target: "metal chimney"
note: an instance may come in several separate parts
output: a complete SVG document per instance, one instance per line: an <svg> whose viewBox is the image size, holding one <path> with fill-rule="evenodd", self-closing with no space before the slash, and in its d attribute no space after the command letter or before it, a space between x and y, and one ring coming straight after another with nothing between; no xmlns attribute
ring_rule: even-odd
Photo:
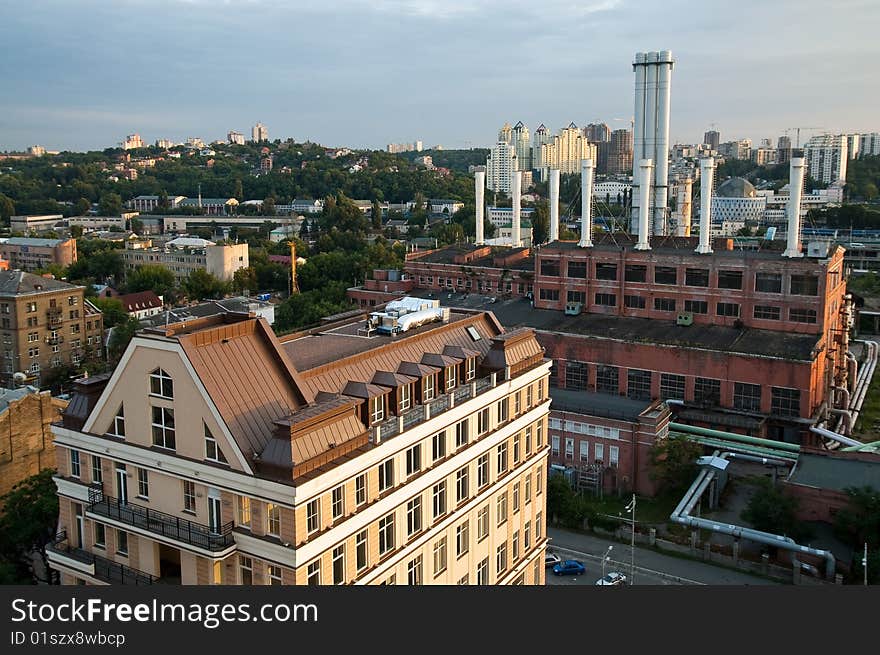
<svg viewBox="0 0 880 655"><path fill-rule="evenodd" d="M593 179L593 159L581 160L581 235L579 243L579 247L587 248L593 246L591 237L592 231L592 201Z"/></svg>
<svg viewBox="0 0 880 655"><path fill-rule="evenodd" d="M693 179L687 178L677 184L676 219L676 236L691 237L692 204L692 189Z"/></svg>
<svg viewBox="0 0 880 655"><path fill-rule="evenodd" d="M644 158L652 160L654 166L658 166L657 143L657 126L658 68L657 64L659 53L649 51L646 55L647 65L646 70L645 115ZM652 229L656 203L655 199L656 191L654 184L652 171L651 189L643 194L640 187L640 203L647 204L650 208L649 229Z"/></svg>
<svg viewBox="0 0 880 655"><path fill-rule="evenodd" d="M475 221L476 245L484 245L484 209L485 171L475 171Z"/></svg>
<svg viewBox="0 0 880 655"><path fill-rule="evenodd" d="M789 199L787 207L788 219L787 246L782 257L795 258L802 257L800 238L800 211L806 163L804 157L793 157L790 161L790 184Z"/></svg>
<svg viewBox="0 0 880 655"><path fill-rule="evenodd" d="M513 211L512 222L512 243L513 247L521 247L522 243L521 236L521 228L520 224L521 218L521 195L522 171L515 171L513 177L512 192L511 190Z"/></svg>
<svg viewBox="0 0 880 655"><path fill-rule="evenodd" d="M711 202L714 177L714 158L708 157L700 160L701 182L701 199L699 245L695 252L699 254L710 254L713 252L710 244L711 230Z"/></svg>
<svg viewBox="0 0 880 655"><path fill-rule="evenodd" d="M669 233L668 220L668 168L671 84L671 74L673 67L672 53L668 50L657 53L657 81L656 102L655 151L653 155L655 167L653 198L653 213L654 233L658 235L665 235Z"/></svg>
<svg viewBox="0 0 880 655"><path fill-rule="evenodd" d="M639 161L639 185L643 200L639 206L639 223L638 240L634 248L636 250L651 250L649 240L650 235L649 224L649 220L650 208L649 203L644 200L650 197L651 180L653 163L651 159L643 159Z"/></svg>
<svg viewBox="0 0 880 655"><path fill-rule="evenodd" d="M645 115L646 53L638 52L635 56L633 67L635 75L633 130L633 183L631 191L631 204L632 210L630 228L634 233L638 228L638 209L642 196L638 187L640 161L646 157L644 145L646 127L645 122Z"/></svg>
<svg viewBox="0 0 880 655"><path fill-rule="evenodd" d="M550 169L549 174L549 193L550 211L549 242L559 241L559 201L560 173L560 169Z"/></svg>

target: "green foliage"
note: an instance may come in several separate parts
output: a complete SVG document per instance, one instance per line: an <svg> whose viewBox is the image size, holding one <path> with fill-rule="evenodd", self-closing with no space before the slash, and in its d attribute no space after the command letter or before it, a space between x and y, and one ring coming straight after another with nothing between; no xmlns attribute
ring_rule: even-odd
<svg viewBox="0 0 880 655"><path fill-rule="evenodd" d="M547 201L541 201L535 205L535 210L532 216L532 242L536 245L545 243L549 237L549 207Z"/></svg>
<svg viewBox="0 0 880 655"><path fill-rule="evenodd" d="M140 327L138 319L132 316L113 328L108 344L108 354L110 359L113 363L117 362L124 352L132 338Z"/></svg>
<svg viewBox="0 0 880 655"><path fill-rule="evenodd" d="M164 297L168 302L168 297L173 295L175 290L175 277L172 271L160 265L147 264L136 268L128 273L126 281L126 288L130 293L148 290L153 290L156 294Z"/></svg>
<svg viewBox="0 0 880 655"><path fill-rule="evenodd" d="M262 206L262 214L265 216L273 216L277 213L275 200L273 196L269 196L264 199Z"/></svg>
<svg viewBox="0 0 880 655"><path fill-rule="evenodd" d="M123 202L121 196L117 193L109 193L102 196L99 202L99 211L102 216L117 216L121 214L123 207Z"/></svg>
<svg viewBox="0 0 880 655"><path fill-rule="evenodd" d="M15 204L12 199L0 192L0 219L2 219L7 226L11 216L15 214Z"/></svg>
<svg viewBox="0 0 880 655"><path fill-rule="evenodd" d="M83 216L87 214L91 208L91 202L86 198L81 198L75 202L75 216Z"/></svg>
<svg viewBox="0 0 880 655"><path fill-rule="evenodd" d="M847 281L847 291L856 293L863 296L873 296L880 295L880 277L873 270L856 276L851 276Z"/></svg>
<svg viewBox="0 0 880 655"><path fill-rule="evenodd" d="M823 210L811 213L811 218L818 222L825 222L828 227L847 229L880 229L880 211L864 205L854 204L844 204L838 207L829 207Z"/></svg>
<svg viewBox="0 0 880 655"><path fill-rule="evenodd" d="M92 301L103 313L103 325L106 330L127 321L129 317L121 301L115 298L97 298Z"/></svg>
<svg viewBox="0 0 880 655"><path fill-rule="evenodd" d="M68 267L67 274L68 279L72 282L89 285L93 282L105 284L119 284L122 278L124 269L124 263L118 248L111 242L100 240L91 240L81 239L77 241L78 251L78 260Z"/></svg>
<svg viewBox="0 0 880 655"><path fill-rule="evenodd" d="M351 309L350 303L346 296L347 285L338 281L325 283L321 288L316 288L293 295L281 304L276 307L274 328L277 333L287 332L318 323L322 317L342 312Z"/></svg>
<svg viewBox="0 0 880 655"><path fill-rule="evenodd" d="M850 199L870 201L877 198L880 185L880 156L868 156L848 161L846 191Z"/></svg>
<svg viewBox="0 0 880 655"><path fill-rule="evenodd" d="M233 279L230 287L237 293L242 294L246 292L253 293L259 290L256 271L251 265L250 267L238 269L233 275Z"/></svg>
<svg viewBox="0 0 880 655"><path fill-rule="evenodd" d="M665 493L674 493L685 490L694 479L698 471L696 461L704 452L700 445L684 439L667 438L656 442L649 452L649 456L652 466L652 478Z"/></svg>
<svg viewBox="0 0 880 655"><path fill-rule="evenodd" d="M3 508L0 517L0 582L9 582L25 583L33 581L30 571L30 552L39 551L45 561L45 547L54 537L59 508L55 485L52 478L54 469L45 469L15 485L12 490L0 499Z"/></svg>
<svg viewBox="0 0 880 655"><path fill-rule="evenodd" d="M225 296L229 289L229 284L219 279L215 276L204 269L196 269L191 272L183 283L183 289L187 296L192 300L217 299L221 299Z"/></svg>
<svg viewBox="0 0 880 655"><path fill-rule="evenodd" d="M867 542L869 550L877 550L880 546L880 491L868 486L861 487L850 487L845 489L849 499L847 506L839 510L835 516L835 531L840 538L856 548ZM876 575L880 576L880 571L876 570Z"/></svg>
<svg viewBox="0 0 880 655"><path fill-rule="evenodd" d="M786 494L768 479L760 478L758 488L750 499L746 508L741 514L741 518L758 530L774 533L779 533L799 541L809 538L812 534L808 526L796 518L799 502L797 498Z"/></svg>

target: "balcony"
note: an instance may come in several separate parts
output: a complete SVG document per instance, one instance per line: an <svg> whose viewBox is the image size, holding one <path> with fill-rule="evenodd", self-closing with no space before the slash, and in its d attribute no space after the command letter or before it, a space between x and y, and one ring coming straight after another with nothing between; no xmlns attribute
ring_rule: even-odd
<svg viewBox="0 0 880 655"><path fill-rule="evenodd" d="M157 578L149 574L113 561L82 549L74 547L68 542L66 531L62 531L56 537L54 541L47 546L47 554L50 563L64 566L73 570L79 571L110 584L137 585L151 585L157 582Z"/></svg>
<svg viewBox="0 0 880 655"><path fill-rule="evenodd" d="M148 508L123 501L103 494L100 489L90 489L88 512L174 541L214 553L226 550L234 546L233 521L220 526L216 532L207 526Z"/></svg>
<svg viewBox="0 0 880 655"><path fill-rule="evenodd" d="M64 338L61 336L51 337L53 336L45 336L45 342L50 345L59 345L64 342Z"/></svg>

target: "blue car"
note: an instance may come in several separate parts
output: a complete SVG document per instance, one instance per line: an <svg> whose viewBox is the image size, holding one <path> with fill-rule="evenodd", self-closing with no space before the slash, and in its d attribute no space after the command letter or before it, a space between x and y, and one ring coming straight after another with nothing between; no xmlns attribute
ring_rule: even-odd
<svg viewBox="0 0 880 655"><path fill-rule="evenodd" d="M567 560L553 566L553 573L558 576L565 575L583 575L585 572L585 565L579 561L573 560Z"/></svg>

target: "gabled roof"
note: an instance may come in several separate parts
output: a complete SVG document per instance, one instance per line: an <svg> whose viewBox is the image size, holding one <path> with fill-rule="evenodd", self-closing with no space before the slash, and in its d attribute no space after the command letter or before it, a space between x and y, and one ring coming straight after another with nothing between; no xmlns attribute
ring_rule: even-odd
<svg viewBox="0 0 880 655"><path fill-rule="evenodd" d="M130 313L146 309L161 308L163 304L159 297L151 290L123 295L116 298L122 303L126 311Z"/></svg>

